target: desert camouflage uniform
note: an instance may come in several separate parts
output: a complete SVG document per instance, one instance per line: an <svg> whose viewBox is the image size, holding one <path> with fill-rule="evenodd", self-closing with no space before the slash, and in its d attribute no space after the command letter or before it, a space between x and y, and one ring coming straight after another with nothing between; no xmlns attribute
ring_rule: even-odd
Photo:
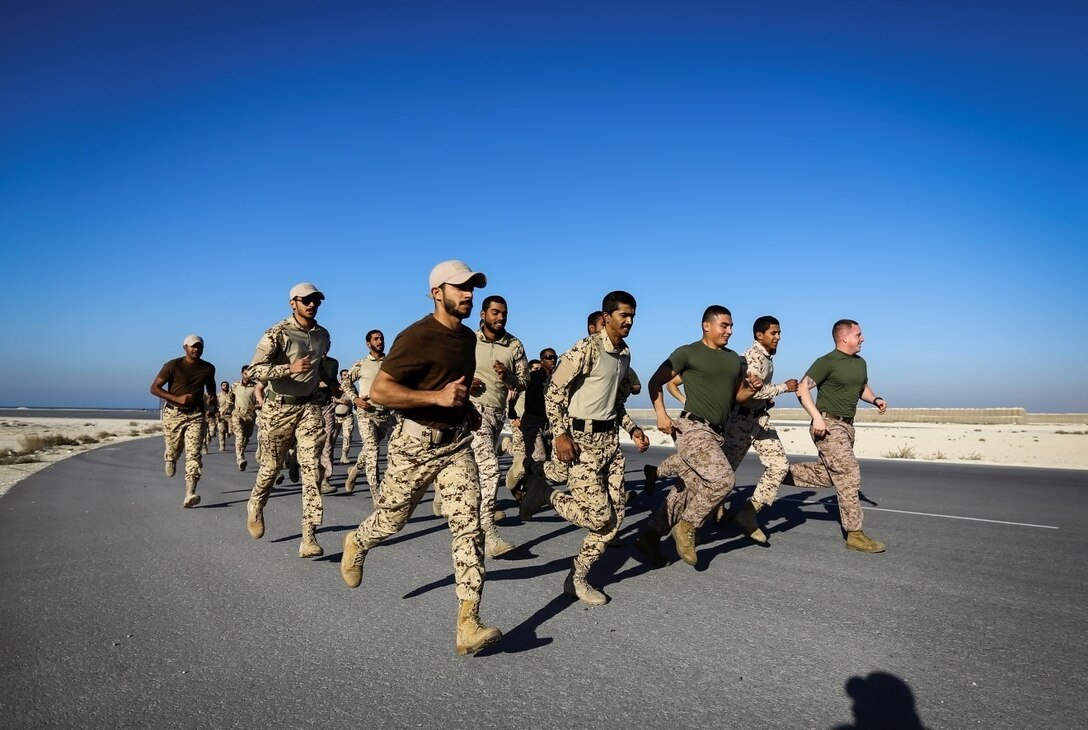
<svg viewBox="0 0 1088 730"><path fill-rule="evenodd" d="M470 446L473 434L465 429L449 443L434 446L428 436L412 436L404 433L405 425L415 423L398 419L390 439L388 454L388 469L375 504L375 510L360 526L354 536L355 543L364 551L370 550L385 538L401 530L432 482L442 497L444 513L452 535L452 554L456 595L460 600L475 601L480 600L485 573L483 550L483 536L479 523L479 506L480 498L478 472Z"/></svg>
<svg viewBox="0 0 1088 730"><path fill-rule="evenodd" d="M735 406L725 427L725 453L734 471L739 467L750 446L754 447L765 469L757 484L752 501L758 507L770 505L776 498L781 482L790 469L784 448L775 428L770 425L769 409L773 404L771 399L789 390L784 382L773 386L773 367L772 356L760 343L754 342L744 353L748 371L757 373L765 384L749 401L742 405Z"/></svg>
<svg viewBox="0 0 1088 730"><path fill-rule="evenodd" d="M224 393L220 390L216 395L217 405L215 430L218 431L220 451L225 451L227 447L227 438L230 428L230 417L234 407L233 394L231 391Z"/></svg>
<svg viewBox="0 0 1088 730"><path fill-rule="evenodd" d="M572 523L589 530L574 561L574 571L582 577L604 552L606 546L618 533L625 514L625 496L624 481L625 457L619 446L618 426L632 434L638 426L623 407L630 390L629 368L630 351L624 341L615 348L603 330L579 341L563 355L545 393L546 409L555 437L568 433L580 451L576 461L568 466L554 459L546 464L546 476L556 482L565 477L570 492L551 492L549 499L556 512ZM598 406L613 417L617 425L611 431L592 433L572 429L572 418L593 418L593 413L577 413L577 396L588 380L608 366L607 358L617 359L618 383L614 396Z"/></svg>
<svg viewBox="0 0 1088 730"><path fill-rule="evenodd" d="M379 454L381 441L386 438L393 422L393 414L391 410L379 405L371 403L371 411L358 407L356 412L359 429L363 444L354 467L356 471L363 470L372 494L376 496L381 488L379 473ZM369 356L356 362L349 371L347 378L353 383L362 381L359 391L360 397L368 397L370 387L376 374L380 368L381 361Z"/></svg>
<svg viewBox="0 0 1088 730"><path fill-rule="evenodd" d="M248 372L251 378L268 381L262 413L259 439L261 443L260 468L250 498L250 502L263 509L269 493L288 451L294 442L301 475L303 502L302 523L317 526L322 524L323 515L321 495L319 489L319 459L325 436L321 407L315 398L319 380L323 374L322 362L331 347L329 332L317 323L308 331L301 328L292 315L271 327L260 340ZM311 360L312 368L305 373L291 374L290 363L308 355Z"/></svg>
<svg viewBox="0 0 1088 730"><path fill-rule="evenodd" d="M470 398L481 415L481 426L474 432L472 446L479 473L481 526L487 534L494 529L494 513L500 474L500 469L497 454L498 443L507 412L508 389L525 390L529 373L527 359L523 345L518 338L507 332L499 339L493 342L486 340L481 329L476 332L476 359L477 367L475 377L485 383L483 392ZM501 381L492 366L497 361L504 366L506 375Z"/></svg>
<svg viewBox="0 0 1088 730"><path fill-rule="evenodd" d="M331 478L333 471L333 450L337 435L336 431L338 424L335 414L336 400L327 384L323 382L319 387L315 395L317 402L321 408L324 430L324 437L320 456L321 478L323 480ZM322 367L328 370L326 365L331 362L336 362L330 359L326 359ZM335 377L335 369L339 368L338 363L330 376Z"/></svg>
<svg viewBox="0 0 1088 730"><path fill-rule="evenodd" d="M247 386L240 381L235 381L232 385L231 390L234 405L232 413L231 425L235 440L236 463L240 464L244 459L245 450L253 433L257 412L253 380Z"/></svg>
<svg viewBox="0 0 1088 730"><path fill-rule="evenodd" d="M165 444L165 462L176 462L183 447L185 452L185 482L188 491L195 490L202 473L202 455L205 443L207 424L203 408L199 407L191 411L186 412L168 403L162 410L162 422Z"/></svg>
<svg viewBox="0 0 1088 730"><path fill-rule="evenodd" d="M204 394L205 436L205 442L203 448L203 454L209 453L208 447L217 433L218 420L217 407L217 399L216 395Z"/></svg>
<svg viewBox="0 0 1088 730"><path fill-rule="evenodd" d="M724 441L722 435L706 424L686 418L674 419L674 430L678 433L676 441L677 452L666 458L658 467L658 475L662 477L677 476L684 482L668 493L664 502L653 514L647 524L650 530L660 535L667 534L681 519L697 527L701 526L707 517L728 495L735 485L735 474L723 451Z"/></svg>
<svg viewBox="0 0 1088 730"><path fill-rule="evenodd" d="M848 532L861 531L863 518L859 495L861 482L860 467L854 454L855 429L852 423L837 419L825 413L823 415L827 430L825 437L818 439L810 432L820 456L820 461L791 464L783 483L799 487L836 488L842 528Z"/></svg>
<svg viewBox="0 0 1088 730"><path fill-rule="evenodd" d="M349 375L340 381L341 395L336 399L335 416L341 437L341 461L347 464L352 435L354 428L353 398L357 395ZM346 409L346 413L340 412Z"/></svg>

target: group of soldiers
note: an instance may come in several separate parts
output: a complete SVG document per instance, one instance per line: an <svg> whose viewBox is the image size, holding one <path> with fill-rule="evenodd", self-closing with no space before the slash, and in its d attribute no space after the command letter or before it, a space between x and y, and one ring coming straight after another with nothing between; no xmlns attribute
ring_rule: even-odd
<svg viewBox="0 0 1088 730"><path fill-rule="evenodd" d="M457 599L456 651L469 655L501 639L501 632L480 622L479 608L485 577L485 557L498 558L516 549L496 528L500 445L516 454L506 479L524 521L546 506L587 532L564 581L563 592L589 605L604 605L610 598L589 583L588 572L619 533L628 499L618 430L625 430L641 453L651 445L647 436L625 409L627 398L641 389L626 341L636 316L636 298L624 291L610 291L587 321L587 335L560 356L548 347L531 364L520 341L506 330L508 307L501 295L484 298L475 332L462 323L474 313L474 290L487 286L487 277L454 259L434 266L427 282L435 310L400 332L387 355L382 331L366 333L367 355L345 370L330 356L331 338L315 317L326 296L311 283L297 284L289 293L290 316L267 329L238 382L216 386L214 366L202 359L204 341L196 334L184 338L185 356L165 363L150 391L164 400L165 474L173 476L182 447L186 451L184 508L197 505L202 453L210 439L204 394L213 399L221 450L226 448L224 429L229 416L239 470L246 470L245 447L257 422L259 468L247 507L246 529L256 540L264 536L264 506L285 465L302 484L301 558L323 555L314 531L323 521L322 493L331 493L332 451L338 429L343 433L341 463L348 463L353 409L364 444L344 483L350 493L363 472L372 493L374 510L344 540L339 572L349 588L361 585L365 558L382 540L400 531L432 484L435 511L448 522ZM703 312L701 339L675 349L651 377L647 387L660 431L674 437L677 452L645 472L647 493L653 493L660 478L675 477L672 487L638 535L634 546L651 565L665 566L659 541L670 534L683 562L697 564L695 532L709 519L731 520L754 541L766 543L757 512L773 502L780 484L836 488L847 548L880 553L885 548L861 530L860 473L853 452L853 419L859 398L885 411L887 404L871 390L860 351L863 338L858 322L842 319L833 326L835 349L815 362L802 379L773 384L773 360L782 330L773 316L756 319L753 344L742 356L726 347L734 329L730 310L715 304ZM794 391L812 420L810 429L820 461L790 465L769 417L774 397ZM752 445L766 468L752 497L731 513L725 507L741 460ZM675 419L665 409L665 389L684 404ZM386 474L379 476L379 446L388 437ZM514 437L509 444L500 441L504 424L511 415Z"/></svg>

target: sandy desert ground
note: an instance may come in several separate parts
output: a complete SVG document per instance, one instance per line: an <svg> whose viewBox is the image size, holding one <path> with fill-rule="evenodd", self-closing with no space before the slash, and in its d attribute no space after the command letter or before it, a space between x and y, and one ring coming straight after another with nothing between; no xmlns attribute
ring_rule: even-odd
<svg viewBox="0 0 1088 730"><path fill-rule="evenodd" d="M856 453L861 458L912 458L916 460L1082 469L1088 469L1088 427L1063 425L1008 425L890 424L864 424L857 425ZM63 437L94 442L77 445L51 447L35 453L33 463L0 463L0 495L21 479L57 461L88 450L137 438L160 438L156 420L127 421L107 418L8 417L0 420L0 458L38 438ZM814 458L816 454L804 422L775 422L788 454ZM670 438L654 429L648 429L652 444L665 445L670 443Z"/></svg>

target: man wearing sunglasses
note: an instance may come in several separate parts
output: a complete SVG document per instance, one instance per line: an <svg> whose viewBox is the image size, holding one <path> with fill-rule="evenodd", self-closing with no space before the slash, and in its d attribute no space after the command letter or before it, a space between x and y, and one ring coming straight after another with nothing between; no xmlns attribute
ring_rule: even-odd
<svg viewBox="0 0 1088 730"><path fill-rule="evenodd" d="M302 483L302 538L299 550L299 558L320 557L324 552L315 539L315 528L322 523L323 515L319 479L319 461L325 438L324 420L317 392L323 371L328 372L322 365L331 345L330 333L316 321L316 314L325 297L312 283L299 283L290 290L289 301L292 314L266 331L259 341L247 374L250 378L267 382L262 410L263 435L259 469L247 508L247 530L256 540L264 535L263 508L289 448L295 443ZM334 369L329 387L338 391Z"/></svg>
<svg viewBox="0 0 1088 730"><path fill-rule="evenodd" d="M182 343L185 356L165 362L150 388L151 394L163 400L162 423L165 442L165 474L172 478L176 470L176 462L184 444L186 494L182 507L190 508L198 504L201 498L196 493L196 486L200 478L207 427L204 410L204 395L215 397L215 366L202 359L205 341L198 335L188 335Z"/></svg>

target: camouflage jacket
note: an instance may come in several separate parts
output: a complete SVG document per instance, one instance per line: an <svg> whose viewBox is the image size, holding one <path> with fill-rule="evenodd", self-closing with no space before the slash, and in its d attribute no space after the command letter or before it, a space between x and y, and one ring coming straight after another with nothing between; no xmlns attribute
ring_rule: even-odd
<svg viewBox="0 0 1088 730"><path fill-rule="evenodd" d="M248 374L251 379L267 381L272 391L281 395L310 396L316 391L322 375L322 362L331 347L331 339L327 330L316 322L310 330L303 329L292 315L268 329L259 340ZM290 373L290 363L307 356L311 359L311 369L302 373Z"/></svg>
<svg viewBox="0 0 1088 730"><path fill-rule="evenodd" d="M759 342L754 342L744 353L748 372L753 372L759 375L764 383L763 387L747 402L743 404L747 409L754 410L770 407L770 400L788 390L785 383L775 385L771 382L773 378L773 357Z"/></svg>
<svg viewBox="0 0 1088 730"><path fill-rule="evenodd" d="M552 430L556 436L566 434L570 429L569 409L572 396L582 387L603 357L617 357L620 362L619 382L615 392L613 405L615 416L622 428L631 434L638 426L625 410L625 403L630 393L631 382L629 374L630 350L623 340L614 348L603 331L595 335L590 335L574 344L561 358L545 393L545 407Z"/></svg>

